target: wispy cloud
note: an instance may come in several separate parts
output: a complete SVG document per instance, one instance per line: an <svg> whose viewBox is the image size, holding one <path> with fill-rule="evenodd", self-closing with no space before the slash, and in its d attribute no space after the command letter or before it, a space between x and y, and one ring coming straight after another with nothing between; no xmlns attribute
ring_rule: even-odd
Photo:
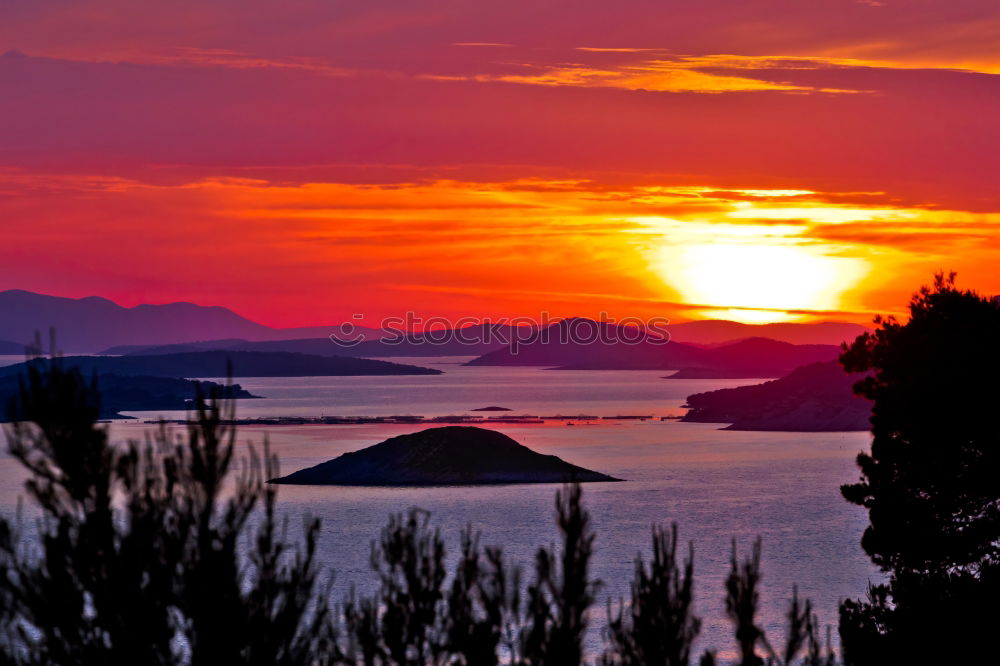
<svg viewBox="0 0 1000 666"><path fill-rule="evenodd" d="M926 63L874 58L870 59L816 55L751 55L729 54L675 55L665 49L643 48L629 48L577 47L576 50L599 56L656 53L657 57L630 62L597 64L575 63L552 64L522 63L522 67L531 71L526 74L481 75L455 78L548 86L605 87L639 91L691 93L717 93L751 91L772 91L790 93L834 93L838 94L868 92L868 90L807 84L790 80L774 80L781 72L863 69L942 69L984 73L1000 73L1000 64L949 63L933 65Z"/></svg>
<svg viewBox="0 0 1000 666"><path fill-rule="evenodd" d="M664 50L646 49L578 47L577 50L597 55L659 52L660 56L622 64L591 64L579 63L547 64L525 63L521 66L530 73L479 75L465 78L482 81L502 81L512 83L548 86L601 87L641 91L689 93L718 93L752 91L771 91L791 93L857 93L861 90L819 86L788 81L774 80L774 71L815 70L833 67L861 66L856 62L843 60L777 56L768 57L719 54L692 56L669 55Z"/></svg>
<svg viewBox="0 0 1000 666"><path fill-rule="evenodd" d="M490 42L453 42L452 45L462 47L493 47L510 48L514 46L508 43Z"/></svg>
<svg viewBox="0 0 1000 666"><path fill-rule="evenodd" d="M596 53L631 53L654 52L670 53L668 49L658 48L643 48L621 47L595 47L582 46L574 48L575 50Z"/></svg>
<svg viewBox="0 0 1000 666"><path fill-rule="evenodd" d="M246 52L228 49L189 47L176 47L174 48L154 50L142 49L122 56L126 61L140 64L229 68L238 69L277 69L300 70L331 76L351 76L357 73L355 69L339 67L323 59L297 56L265 57Z"/></svg>
<svg viewBox="0 0 1000 666"><path fill-rule="evenodd" d="M521 84L552 86L603 87L639 91L689 93L717 93L747 91L809 92L816 88L786 83L776 83L745 77L717 75L684 68L649 64L615 69L604 69L575 65L548 68L534 74L494 76L486 79Z"/></svg>

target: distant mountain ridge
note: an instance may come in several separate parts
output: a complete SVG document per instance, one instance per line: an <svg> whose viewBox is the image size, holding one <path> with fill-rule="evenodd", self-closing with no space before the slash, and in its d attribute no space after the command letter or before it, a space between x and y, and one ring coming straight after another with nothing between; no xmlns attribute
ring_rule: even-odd
<svg viewBox="0 0 1000 666"><path fill-rule="evenodd" d="M870 329L859 324L832 321L799 323L746 324L727 320L700 320L669 325L667 329L673 341L710 345L732 342L751 337L767 338L799 345L808 344L829 344L838 345L843 342L849 342Z"/></svg>
<svg viewBox="0 0 1000 666"><path fill-rule="evenodd" d="M192 342L161 345L121 345L113 346L99 352L98 355L123 356L141 356L171 354L199 351L228 350L238 346L252 343L243 339L223 339L219 340L199 341Z"/></svg>
<svg viewBox="0 0 1000 666"><path fill-rule="evenodd" d="M104 298L94 296L77 299L45 295L22 290L0 291L0 340L10 340L22 345L34 339L37 332L46 337L50 329L55 329L59 348L68 352L95 352L117 345L155 345L229 338L252 340L269 340L302 337L324 337L337 330L337 326L284 329L276 329L249 320L224 307L199 305L183 302L158 305L143 304L132 307L124 307Z"/></svg>
<svg viewBox="0 0 1000 666"><path fill-rule="evenodd" d="M645 333L636 329L582 318L573 318L559 321L517 341L517 345L511 345L485 354L468 362L469 366L533 366L580 369L589 368L591 363L600 363L602 368L633 369L670 366L655 366L665 356L686 358L701 351L692 346L667 342L665 338Z"/></svg>
<svg viewBox="0 0 1000 666"><path fill-rule="evenodd" d="M112 347L100 352L105 355L155 355L188 351L222 349L237 351L279 351L301 353L324 356L343 356L365 358L401 357L416 356L477 356L502 348L519 333L524 336L525 331L519 331L513 326L485 324L463 328L411 334L387 334L382 338L354 343L338 342L329 337L254 341L242 339L226 339L153 346L137 345L124 345Z"/></svg>
<svg viewBox="0 0 1000 666"><path fill-rule="evenodd" d="M669 378L678 379L767 377L782 376L800 366L818 362L826 362L838 357L840 350L839 346L816 344L796 344L765 338L748 338L743 340L706 349L697 363L681 369Z"/></svg>
<svg viewBox="0 0 1000 666"><path fill-rule="evenodd" d="M54 328L58 347L65 352L121 354L146 353L146 348L188 345L192 347L156 350L160 353L224 348L251 351L291 351L314 354L365 357L410 356L479 356L505 348L504 339L529 337L524 329L502 324L481 324L447 332L437 331L400 335L350 324L351 335L365 338L358 344L345 345L332 342L330 336L342 337L339 325L275 329L246 318L222 306L204 306L186 302L125 307L103 297L67 298L14 289L0 292L0 342L0 353L22 354L23 346L39 333L44 337ZM851 340L866 329L858 324L840 322L788 323L753 325L721 320L708 320L673 324L666 329L674 342L698 345L715 345L755 337L764 337L795 344L835 344ZM568 318L562 322L591 322L581 318Z"/></svg>
<svg viewBox="0 0 1000 666"><path fill-rule="evenodd" d="M380 339L365 341L350 347L338 346L344 355L367 357L406 356L478 356L507 346L510 341L531 332L522 327L500 324L480 324L456 329L439 330L408 334L388 335Z"/></svg>

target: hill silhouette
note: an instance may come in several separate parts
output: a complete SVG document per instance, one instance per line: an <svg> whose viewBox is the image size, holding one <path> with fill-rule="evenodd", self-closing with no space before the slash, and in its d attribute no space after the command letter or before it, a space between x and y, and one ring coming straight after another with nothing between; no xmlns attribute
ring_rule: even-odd
<svg viewBox="0 0 1000 666"><path fill-rule="evenodd" d="M804 364L835 359L840 349L833 345L799 345L763 338L752 338L721 346L706 347L664 340L653 335L637 336L635 330L590 320L566 320L555 324L517 345L488 353L469 362L472 366L539 366L565 370L642 369L677 370L676 378L724 378L779 377ZM583 335L570 335L574 326L578 326Z"/></svg>
<svg viewBox="0 0 1000 666"><path fill-rule="evenodd" d="M86 374L144 375L162 377L224 377L228 374L233 377L350 376L385 375L431 375L442 374L439 370L375 360L340 357L326 357L280 352L201 351L147 356L68 356L63 359L67 365L78 367ZM0 377L19 374L27 364L48 363L47 359L36 359L28 362L0 368Z"/></svg>
<svg viewBox="0 0 1000 666"><path fill-rule="evenodd" d="M555 456L539 454L500 432L471 426L446 426L394 437L361 450L344 454L327 462L272 480L276 483L317 485L390 485L399 486L460 485L615 481L619 479L570 464Z"/></svg>
<svg viewBox="0 0 1000 666"><path fill-rule="evenodd" d="M837 361L805 365L779 379L756 385L725 389L690 395L687 399L688 413L680 420L690 422L729 423L728 430L785 431L821 432L870 430L871 402L853 394L852 386L861 376L846 373Z"/></svg>
<svg viewBox="0 0 1000 666"><path fill-rule="evenodd" d="M517 344L487 353L466 363L471 366L537 366L569 368L597 366L620 369L663 367L667 359L686 359L699 355L700 349L690 345L667 343L661 337L643 333L632 328L581 318L574 318L559 321L524 338Z"/></svg>
<svg viewBox="0 0 1000 666"><path fill-rule="evenodd" d="M53 328L58 332L60 346L69 352L94 352L118 345L156 345L229 338L256 340L328 336L337 328L332 326L286 329L276 329L252 321L220 306L203 306L185 302L157 305L143 304L132 307L123 307L107 299L94 296L76 299L46 295L22 290L0 291L0 340L31 341L38 331L47 331Z"/></svg>
<svg viewBox="0 0 1000 666"><path fill-rule="evenodd" d="M507 347L507 342L526 332L518 327L498 324L481 324L455 329L440 330L404 335L388 335L380 339L365 341L349 347L334 344L335 349L341 349L340 354L363 357L410 356L476 356Z"/></svg>
<svg viewBox="0 0 1000 666"><path fill-rule="evenodd" d="M799 345L810 344L827 344L838 345L843 342L849 342L869 329L859 324L831 321L822 322L749 324L725 320L698 320L671 325L667 328L673 341L710 345L732 342L753 337L763 337Z"/></svg>
<svg viewBox="0 0 1000 666"><path fill-rule="evenodd" d="M751 338L705 350L700 365L683 368L669 378L675 379L694 378L737 378L782 376L803 365L836 359L840 350L838 346L812 344L800 345L764 338Z"/></svg>
<svg viewBox="0 0 1000 666"><path fill-rule="evenodd" d="M26 345L22 343L11 342L4 340L0 340L0 355L22 355L25 353Z"/></svg>
<svg viewBox="0 0 1000 666"><path fill-rule="evenodd" d="M243 339L226 339L159 345L116 345L100 351L98 355L117 355L140 356L158 355L200 351L225 350L249 342Z"/></svg>

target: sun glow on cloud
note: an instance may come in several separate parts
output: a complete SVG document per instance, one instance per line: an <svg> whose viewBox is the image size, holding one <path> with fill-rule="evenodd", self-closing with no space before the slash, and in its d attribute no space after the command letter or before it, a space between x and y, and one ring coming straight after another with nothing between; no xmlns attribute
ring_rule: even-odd
<svg viewBox="0 0 1000 666"><path fill-rule="evenodd" d="M755 205L749 202L739 202L734 205L734 209L725 215L731 219L806 220L830 224L843 223L860 220L916 219L919 215L912 211L894 209L839 207L827 205L821 206L803 204L778 207Z"/></svg>
<svg viewBox="0 0 1000 666"><path fill-rule="evenodd" d="M502 81L512 83L547 86L606 87L638 91L689 93L716 93L758 91L793 93L832 93L839 94L873 92L866 90L819 86L774 79L775 73L815 70L870 69L942 69L997 74L1000 68L996 63L941 63L884 59L866 59L821 55L791 56L787 55L757 56L729 54L681 55L660 49L577 47L577 51L596 57L597 63L521 63L531 73L464 77L480 81ZM600 56L632 54L646 57L630 62L600 62Z"/></svg>
<svg viewBox="0 0 1000 666"><path fill-rule="evenodd" d="M537 74L499 76L497 80L512 83L557 86L592 87L607 87L658 92L693 92L714 93L744 91L811 91L812 87L765 81L746 77L717 75L682 68L664 67L637 67L615 70L573 66L551 68Z"/></svg>
<svg viewBox="0 0 1000 666"><path fill-rule="evenodd" d="M118 178L58 176L8 170L3 177L21 211L30 209L38 223L18 229L16 243L49 249L32 254L37 270L59 275L59 259L48 239L69 221L84 234L117 239L99 261L126 263L154 290L174 279L178 296L188 290L184 278L221 285L215 302L232 302L232 294L252 283L255 293L271 293L275 271L294 284L318 285L302 292L300 304L283 291L281 302L310 313L317 304L344 299L343 284L366 284L363 303L344 305L390 316L415 306L427 311L495 316L557 311L560 316L595 316L606 308L615 316L717 317L752 322L824 318L868 319L863 294L880 280L898 279L899 267L916 260L936 262L920 269L919 278L940 267L939 257L961 255L983 272L993 260L988 238L1000 225L1000 215L897 207L878 193L841 193L785 188L728 188L685 185L634 185L567 178L535 178L504 180L413 179L373 184L252 178L212 178L165 185ZM170 270L180 253L207 257L193 277ZM135 209L161 223L135 228ZM226 238L224 262L207 261L219 252L220 238ZM252 313L257 299L233 305ZM231 272L229 261L245 269ZM902 276L908 290L913 276Z"/></svg>
<svg viewBox="0 0 1000 666"><path fill-rule="evenodd" d="M842 309L844 294L852 290L870 270L867 260L856 256L845 256L843 246L816 241L806 234L810 224L830 224L869 217L864 209L823 205L775 207L773 202L734 201L729 203L731 209L705 220L652 217L632 218L644 227L643 233L652 233L661 239L660 243L650 243L647 253L651 268L666 283L678 291L687 303L702 305L699 315L755 323L798 320L809 311ZM816 194L803 191L744 190L739 193L767 198L769 194L777 198ZM885 211L876 210L871 218L876 218ZM736 222L743 218L750 218L748 223Z"/></svg>
<svg viewBox="0 0 1000 666"><path fill-rule="evenodd" d="M573 63L553 64L523 63L533 73L472 77L479 81L496 80L512 83L549 86L608 87L639 91L697 93L717 93L751 91L764 91L806 93L856 93L864 91L810 85L774 80L768 72L779 70L814 70L834 67L861 67L869 65L856 61L843 61L829 58L771 57L757 57L726 55L685 56L662 53L658 57L635 62L615 64L593 64ZM585 52L596 55L638 53L643 50L580 48Z"/></svg>
<svg viewBox="0 0 1000 666"><path fill-rule="evenodd" d="M794 311L822 309L833 310L840 308L840 296L863 276L865 269L861 260L826 256L812 249L793 245L765 244L754 242L723 242L714 244L697 244L665 247L662 251L660 269L665 279L676 284L687 301L694 303L730 305L726 308L707 308L700 313L708 317L726 318L751 323L795 320L802 318Z"/></svg>

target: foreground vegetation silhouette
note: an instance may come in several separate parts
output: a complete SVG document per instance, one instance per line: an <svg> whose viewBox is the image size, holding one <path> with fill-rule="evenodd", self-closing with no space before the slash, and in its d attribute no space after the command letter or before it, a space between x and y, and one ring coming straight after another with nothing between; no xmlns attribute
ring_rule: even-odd
<svg viewBox="0 0 1000 666"><path fill-rule="evenodd" d="M891 318L877 319L878 328L847 346L841 360L847 371L868 373L855 390L873 402L871 452L859 454L860 482L842 487L844 498L867 509L871 520L861 543L865 551L888 576L888 583L870 587L867 601L848 601L841 606L840 634L848 664L922 663L996 663L995 632L1000 623L1000 429L996 421L1000 404L1000 306L997 301L956 287L954 275L938 274L932 287L925 287L912 297L906 324Z"/></svg>
<svg viewBox="0 0 1000 666"><path fill-rule="evenodd" d="M11 411L26 418L7 425L8 450L31 472L25 490L41 512L31 540L24 525L0 521L0 642L7 663L48 664L231 664L237 654L245 663L306 664L331 642L329 612L320 594L314 557L319 523L312 519L305 527L304 543L290 551L275 513L275 490L264 482L278 465L265 446L261 455L252 450L239 471L234 473L234 430L224 425L233 403L225 399L199 400L184 438L161 429L147 441L112 447L106 427L95 423L100 407L96 385L56 360L46 366L29 369ZM227 481L232 485L231 497L223 496Z"/></svg>
<svg viewBox="0 0 1000 666"><path fill-rule="evenodd" d="M702 620L695 613L692 549L680 556L677 528L653 528L651 556L637 558L629 598L608 602L601 646L584 645L595 624L600 585L590 573L594 536L579 485L567 486L555 496L559 547L539 548L527 575L496 547L483 547L471 526L462 533L457 557L447 558L445 543L425 512L416 509L392 516L373 545L371 563L378 585L374 595L333 599L330 575L315 562L320 521L308 517L294 539L276 510L276 488L264 482L279 472L266 444L237 459L231 401L219 394L197 397L186 431L157 430L145 440L113 445L100 422L100 394L94 381L56 359L30 367L8 412L20 418L5 427L10 452L29 471L25 492L40 516L36 521L0 519L0 662L12 664L262 664L571 666L589 661L605 666L716 664L714 652L693 655ZM839 611L842 658L846 665L992 663L993 631L1000 621L1000 453L995 416L1000 399L1000 304L954 285L954 277L938 276L934 285L915 294L908 323L880 319L877 330L846 347L841 361L848 371L869 373L856 389L873 402L871 452L859 455L860 481L843 487L844 497L868 510L870 522L861 546L887 575L887 583L870 587L868 599L844 601ZM792 591L783 643L773 643L758 623L761 548L758 540L749 556L740 558L734 543L724 597L740 665L835 665L828 628L824 642L811 604Z"/></svg>

